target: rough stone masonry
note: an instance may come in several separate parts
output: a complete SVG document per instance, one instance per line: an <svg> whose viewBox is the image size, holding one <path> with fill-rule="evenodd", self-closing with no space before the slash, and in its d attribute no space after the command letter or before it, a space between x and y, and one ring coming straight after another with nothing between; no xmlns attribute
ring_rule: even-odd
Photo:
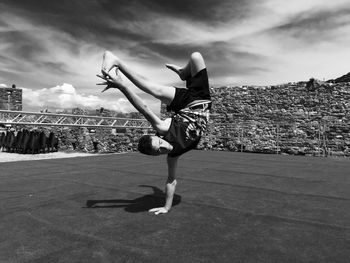
<svg viewBox="0 0 350 263"><path fill-rule="evenodd" d="M0 109L3 110L9 110L22 111L22 89L18 89L15 85L12 85L12 88L10 88L0 87Z"/></svg>
<svg viewBox="0 0 350 263"><path fill-rule="evenodd" d="M275 86L246 86L234 87L228 86L215 88L211 88L213 105L208 133L202 140L199 146L200 149L205 149L239 151L265 153L307 154L320 155L331 154L350 155L350 83L337 83L315 82L312 89L308 89L306 81ZM163 104L161 108L162 117L169 116Z"/></svg>

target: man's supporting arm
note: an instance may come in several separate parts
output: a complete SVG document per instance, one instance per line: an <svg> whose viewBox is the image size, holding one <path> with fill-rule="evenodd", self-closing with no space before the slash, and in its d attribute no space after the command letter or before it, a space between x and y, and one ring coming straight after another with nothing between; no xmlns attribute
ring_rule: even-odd
<svg viewBox="0 0 350 263"><path fill-rule="evenodd" d="M179 157L171 157L167 156L168 172L168 176L167 180L165 193L166 195L165 205L164 207L154 208L150 210L149 211L149 212L153 212L157 215L159 214L163 214L169 212L172 206L174 196L177 182L176 179L176 174L177 162Z"/></svg>
<svg viewBox="0 0 350 263"><path fill-rule="evenodd" d="M177 163L178 157L174 157L167 156L168 172L168 177L166 185L166 200L165 207L168 211L171 209L177 183L176 178L176 173Z"/></svg>

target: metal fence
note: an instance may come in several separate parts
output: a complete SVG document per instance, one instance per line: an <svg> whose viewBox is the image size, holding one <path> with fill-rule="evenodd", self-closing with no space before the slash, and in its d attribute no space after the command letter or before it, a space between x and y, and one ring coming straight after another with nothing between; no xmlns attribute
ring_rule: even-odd
<svg viewBox="0 0 350 263"><path fill-rule="evenodd" d="M149 122L145 119L120 118L110 117L95 116L81 115L61 114L45 113L41 113L18 111L14 111L0 110L0 124L7 125L7 126L14 125L54 126L77 127L104 128L122 128L145 129L150 129L152 128Z"/></svg>

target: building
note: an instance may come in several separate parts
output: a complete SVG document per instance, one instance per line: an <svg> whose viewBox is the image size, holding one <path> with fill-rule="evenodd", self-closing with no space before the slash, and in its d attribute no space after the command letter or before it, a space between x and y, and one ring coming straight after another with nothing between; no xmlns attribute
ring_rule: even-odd
<svg viewBox="0 0 350 263"><path fill-rule="evenodd" d="M11 88L4 87L0 87L0 110L7 110L22 111L22 89L19 89L14 85L13 84Z"/></svg>

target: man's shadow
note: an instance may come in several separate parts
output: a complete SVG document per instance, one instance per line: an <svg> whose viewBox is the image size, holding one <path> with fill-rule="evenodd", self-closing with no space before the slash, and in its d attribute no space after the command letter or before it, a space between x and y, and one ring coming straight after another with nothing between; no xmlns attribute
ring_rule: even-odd
<svg viewBox="0 0 350 263"><path fill-rule="evenodd" d="M86 208L124 208L125 211L133 213L144 212L157 207L163 207L165 203L165 193L157 187L146 185L140 185L140 187L148 187L152 189L153 193L129 200L127 199L98 200L87 200L86 204ZM181 196L176 194L175 193L173 200L173 206L178 205L181 201Z"/></svg>

